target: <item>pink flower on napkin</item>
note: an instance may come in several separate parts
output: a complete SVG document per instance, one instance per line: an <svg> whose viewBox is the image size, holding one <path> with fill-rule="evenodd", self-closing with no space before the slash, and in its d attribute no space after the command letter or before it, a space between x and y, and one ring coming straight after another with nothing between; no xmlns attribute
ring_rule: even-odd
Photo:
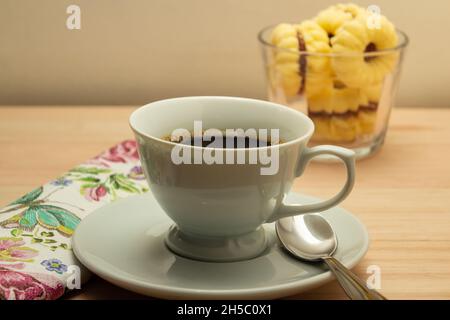
<svg viewBox="0 0 450 320"><path fill-rule="evenodd" d="M25 243L22 238L0 237L0 261L17 262L32 262L32 258L38 255L38 251L29 247L23 246Z"/></svg>
<svg viewBox="0 0 450 320"><path fill-rule="evenodd" d="M100 185L97 187L88 188L84 189L84 194L86 199L90 201L98 201L107 194L107 190L104 185Z"/></svg>
<svg viewBox="0 0 450 320"><path fill-rule="evenodd" d="M93 164L98 164L106 166L109 166L107 162L124 163L131 162L135 162L139 160L139 158L136 141L132 140L126 140L112 147L108 150L102 153L88 162L88 163Z"/></svg>
<svg viewBox="0 0 450 320"><path fill-rule="evenodd" d="M53 276L41 274L33 273L28 274L2 267L0 267L0 299L13 300L51 300L56 299L63 295L64 291L64 285L59 279Z"/></svg>

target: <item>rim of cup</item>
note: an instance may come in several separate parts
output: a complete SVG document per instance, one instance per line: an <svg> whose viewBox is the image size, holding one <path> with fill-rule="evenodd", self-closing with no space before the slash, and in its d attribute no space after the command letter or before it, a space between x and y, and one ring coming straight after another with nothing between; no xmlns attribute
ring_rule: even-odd
<svg viewBox="0 0 450 320"><path fill-rule="evenodd" d="M313 134L315 127L313 121L308 116L301 112L280 104L268 101L249 98L245 98L228 96L187 96L183 97L178 97L159 100L143 105L132 112L129 118L129 125L133 132L147 138L163 144L174 146L180 146L180 143L169 141L145 132L137 126L136 121L139 114L150 108L154 107L157 104L171 102L178 102L184 100L212 100L216 99L233 101L238 102L243 100L251 103L264 104L272 107L281 108L285 111L290 113L295 116L300 117L308 124L309 128L305 133L293 139L283 142L281 142L275 145L258 147L245 148L227 148L209 147L186 145L182 145L183 147L202 150L207 149L235 151L242 150L256 150L286 147L297 143L302 140L309 139Z"/></svg>

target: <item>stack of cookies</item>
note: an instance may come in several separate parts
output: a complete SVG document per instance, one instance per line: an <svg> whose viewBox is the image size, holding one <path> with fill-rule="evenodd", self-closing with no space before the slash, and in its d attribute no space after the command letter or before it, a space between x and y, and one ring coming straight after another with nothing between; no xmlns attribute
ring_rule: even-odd
<svg viewBox="0 0 450 320"><path fill-rule="evenodd" d="M271 36L271 43L276 46L270 73L272 85L282 89L287 97L302 95L306 98L308 114L316 125L315 140L341 142L351 142L363 136L374 133L379 101L383 91L383 83L387 74L393 70L399 58L394 51L388 50L396 47L398 42L397 33L393 24L380 14L373 18L365 9L353 4L338 4L321 11L315 18L296 24L280 24L273 29Z"/></svg>

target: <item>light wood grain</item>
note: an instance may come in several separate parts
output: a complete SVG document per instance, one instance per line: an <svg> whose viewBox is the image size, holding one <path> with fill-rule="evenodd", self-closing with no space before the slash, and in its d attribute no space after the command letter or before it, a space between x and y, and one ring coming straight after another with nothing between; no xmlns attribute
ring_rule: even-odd
<svg viewBox="0 0 450 320"><path fill-rule="evenodd" d="M378 154L357 164L357 181L353 192L342 205L360 218L367 227L371 238L370 248L365 258L354 270L359 276L367 278L366 270L369 265L379 265L382 273L382 292L390 299L450 299L450 110L438 109L394 109L385 146ZM121 140L132 137L127 120L134 107L0 107L0 207L36 186L44 183ZM295 190L321 197L328 197L339 188L344 178L340 165L313 163L307 169L304 176L296 181ZM94 277L81 291L69 294L70 299L115 298L144 298L114 286ZM302 299L346 299L336 281L317 289L294 297Z"/></svg>

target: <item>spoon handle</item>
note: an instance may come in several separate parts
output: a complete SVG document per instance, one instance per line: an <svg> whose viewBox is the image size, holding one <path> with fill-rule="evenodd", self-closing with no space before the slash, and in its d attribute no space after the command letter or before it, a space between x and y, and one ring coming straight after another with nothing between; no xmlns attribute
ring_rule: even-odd
<svg viewBox="0 0 450 320"><path fill-rule="evenodd" d="M374 289L369 289L364 282L351 271L339 262L339 261L332 257L325 257L324 261L336 277L341 286L344 290L348 297L353 300L387 300L386 298Z"/></svg>

